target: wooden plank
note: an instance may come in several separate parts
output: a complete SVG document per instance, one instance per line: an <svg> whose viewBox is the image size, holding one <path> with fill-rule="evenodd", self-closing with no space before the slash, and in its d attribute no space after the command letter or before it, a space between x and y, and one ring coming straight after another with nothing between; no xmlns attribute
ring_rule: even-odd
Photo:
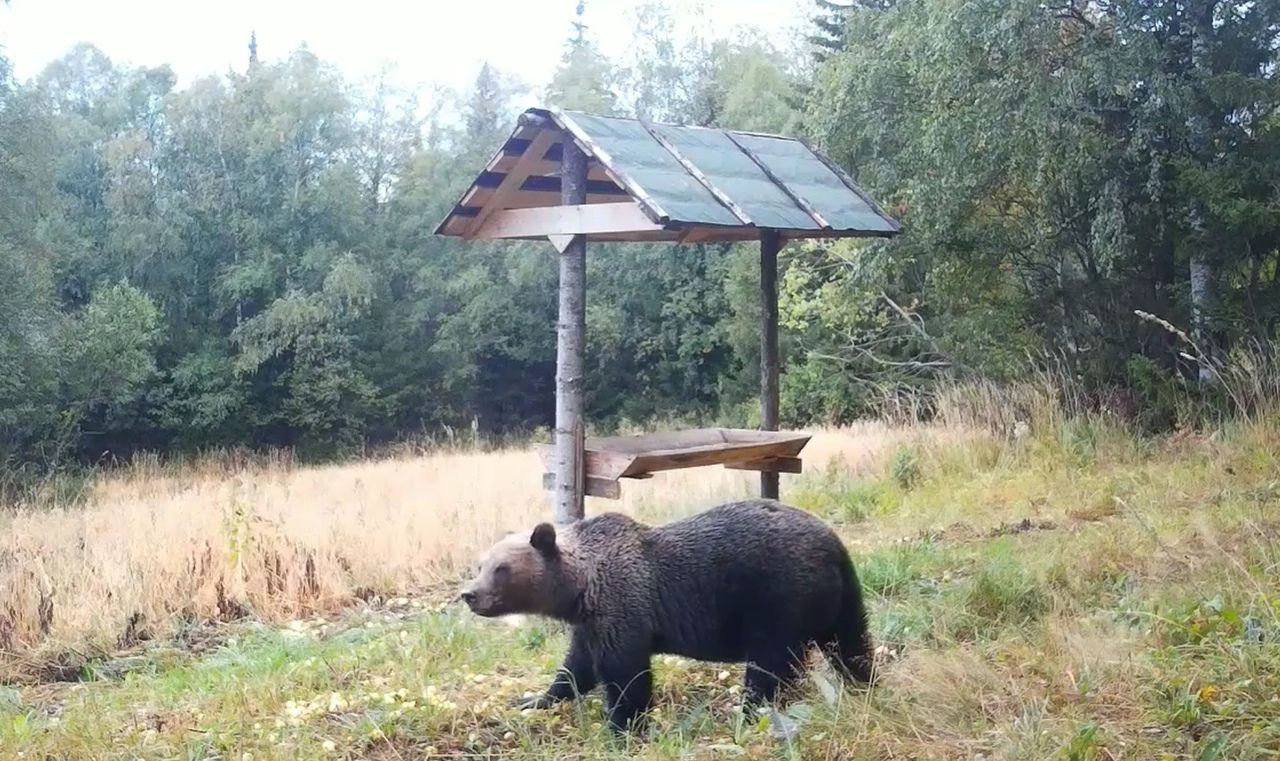
<svg viewBox="0 0 1280 761"><path fill-rule="evenodd" d="M774 173L769 167L744 145L735 138L732 131L725 130L724 134L785 194L823 229L832 229L832 225L822 216L810 202L793 189L783 180Z"/></svg>
<svg viewBox="0 0 1280 761"><path fill-rule="evenodd" d="M623 473L623 477L641 473L650 473L710 465L744 462L782 456L781 450L786 446L778 443L767 442L758 444L738 445L726 445L639 455L628 469Z"/></svg>
<svg viewBox="0 0 1280 761"><path fill-rule="evenodd" d="M454 205L453 209L466 205L466 199L472 196L476 189L473 184L464 191L458 202ZM446 225L450 222L455 219L452 209L448 215L439 223L435 231L437 235L444 234ZM485 167L491 167L496 165L500 161L504 154L504 147L499 147ZM519 123L508 139L508 141L516 138L523 128Z"/></svg>
<svg viewBox="0 0 1280 761"><path fill-rule="evenodd" d="M526 208L553 207L560 205L561 190L536 190L521 189L509 196L503 204L503 210ZM590 204L613 203L623 203L630 200L626 195L593 193L589 192L584 203ZM474 197L468 199L466 208L473 210L476 217L487 203L489 196L494 192L490 189L481 188Z"/></svg>
<svg viewBox="0 0 1280 761"><path fill-rule="evenodd" d="M689 174L745 225L753 225L751 218L725 193L712 183L708 177L673 145L644 120L639 120L641 125L650 135L657 142L673 156Z"/></svg>
<svg viewBox="0 0 1280 761"><path fill-rule="evenodd" d="M560 162L541 158L533 162L531 176L559 176L560 168ZM492 172L507 173L524 157L521 155L506 155L494 165ZM588 179L595 181L611 180L603 166L597 163L589 165Z"/></svg>
<svg viewBox="0 0 1280 761"><path fill-rule="evenodd" d="M802 473L802 459L793 457L779 457L775 458L765 458L743 462L727 463L724 466L728 469L780 473L786 473L797 474Z"/></svg>
<svg viewBox="0 0 1280 761"><path fill-rule="evenodd" d="M590 496L616 500L621 498L621 486L618 481L588 476L585 480L585 495ZM548 490L555 490L555 473L543 473L543 489Z"/></svg>
<svg viewBox="0 0 1280 761"><path fill-rule="evenodd" d="M585 471L590 476L612 479L620 478L634 460L634 455L600 451L591 449L591 440L588 438L584 454L585 460ZM537 448L537 452L544 467L548 470L554 470L555 454L554 445L542 445Z"/></svg>
<svg viewBox="0 0 1280 761"><path fill-rule="evenodd" d="M679 233L673 230L664 230L660 231L634 232L594 234L590 237L592 241L609 242L667 242L678 243Z"/></svg>
<svg viewBox="0 0 1280 761"><path fill-rule="evenodd" d="M657 432L631 436L621 436L589 439L587 443L588 449L634 455L668 451L677 451L710 445L720 446L726 444L727 438L723 430L718 428L703 428L664 432Z"/></svg>
<svg viewBox="0 0 1280 761"><path fill-rule="evenodd" d="M759 228L695 226L682 228L683 232L676 241L681 244L715 243L757 240L761 232ZM850 238L889 238L896 234L892 232L826 229L820 230L809 230L790 229L777 231L782 240L829 239Z"/></svg>
<svg viewBox="0 0 1280 761"><path fill-rule="evenodd" d="M761 336L760 377L761 399L761 430L776 431L779 425L779 385L780 363L778 336L778 313L777 262L781 241L778 231L764 230L761 235L760 283L761 303ZM779 499L779 478L777 472L761 472L761 496L770 499Z"/></svg>
<svg viewBox="0 0 1280 761"><path fill-rule="evenodd" d="M644 478L655 472L708 465L796 458L811 438L809 434L797 432L779 432L737 429L696 429L634 436L586 439L585 446L585 473L587 477L614 480L621 478ZM541 445L536 449L546 470L553 470L556 461L555 446Z"/></svg>
<svg viewBox="0 0 1280 761"><path fill-rule="evenodd" d="M624 474L645 471L644 464L637 462L640 458L647 458L646 462L660 459L675 458L694 455L708 458L709 464L714 464L717 456L723 461L751 459L760 455L754 453L764 452L770 456L795 456L804 448L810 437L806 435L785 438L730 441L688 445L663 449L651 449L626 455L633 458L633 463L624 470Z"/></svg>
<svg viewBox="0 0 1280 761"><path fill-rule="evenodd" d="M702 226L688 227L678 242L682 244L694 244L699 243L749 241L758 239L761 232L758 228Z"/></svg>
<svg viewBox="0 0 1280 761"><path fill-rule="evenodd" d="M502 209L507 197L517 192L525 181L533 172L534 167L550 146L560 135L551 130L541 130L532 140L529 147L504 178L485 204L468 229L467 238L474 237L477 231L481 230L491 215ZM583 168L583 192L585 196L585 162Z"/></svg>
<svg viewBox="0 0 1280 761"><path fill-rule="evenodd" d="M781 442L806 442L812 438L811 434L798 431L769 431L757 429L740 429L726 428L721 430L727 442L734 443Z"/></svg>
<svg viewBox="0 0 1280 761"><path fill-rule="evenodd" d="M535 172L528 175L519 186L520 191L526 193L535 192L554 193L558 201L562 186L559 168L555 168L555 174L550 175ZM630 195L607 176L603 179L594 180L588 179L587 190L588 195L614 195L615 201L628 199ZM480 174L473 183L473 187L491 193L499 188L509 175L508 173L493 171L485 171Z"/></svg>
<svg viewBox="0 0 1280 761"><path fill-rule="evenodd" d="M664 227L651 221L635 202L567 205L561 206L506 210L493 213L484 226L473 234L475 238L488 239L605 233L660 231Z"/></svg>

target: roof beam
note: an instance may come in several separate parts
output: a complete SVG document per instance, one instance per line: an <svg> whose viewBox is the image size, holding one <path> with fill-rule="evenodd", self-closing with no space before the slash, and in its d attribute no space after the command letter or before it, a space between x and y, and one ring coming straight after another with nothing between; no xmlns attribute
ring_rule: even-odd
<svg viewBox="0 0 1280 761"><path fill-rule="evenodd" d="M540 207L494 211L470 237L485 239L541 237L587 234L606 234L626 232L648 232L665 230L663 226L652 221L636 202L624 202Z"/></svg>
<svg viewBox="0 0 1280 761"><path fill-rule="evenodd" d="M560 169L560 161L552 159L542 158L534 163L530 176L558 176ZM506 175L524 155L505 155L488 170L497 173ZM589 179L612 181L604 167L596 161L589 165Z"/></svg>
<svg viewBox="0 0 1280 761"><path fill-rule="evenodd" d="M482 229L491 215L500 210L511 195L517 192L539 163L543 156L560 135L557 131L542 129L533 139L524 153L506 175L468 228L465 237L469 239L475 237L477 232Z"/></svg>

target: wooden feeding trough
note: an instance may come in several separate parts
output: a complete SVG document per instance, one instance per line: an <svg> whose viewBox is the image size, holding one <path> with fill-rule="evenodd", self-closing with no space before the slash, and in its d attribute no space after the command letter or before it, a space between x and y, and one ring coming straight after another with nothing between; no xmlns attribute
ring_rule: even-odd
<svg viewBox="0 0 1280 761"><path fill-rule="evenodd" d="M619 478L645 479L660 471L721 464L730 469L794 473L801 472L800 452L810 439L810 435L804 433L715 428L684 431L585 439L581 486L586 495L614 499L621 497ZM554 487L555 447L548 445L539 448L539 454L548 471L544 476L544 485L549 489Z"/></svg>
<svg viewBox="0 0 1280 761"><path fill-rule="evenodd" d="M559 253L555 442L541 451L548 470L543 482L553 491L554 519L563 524L583 517L584 495L618 498L620 478L644 478L656 471L717 464L761 472L761 495L778 497L778 474L800 472L799 454L810 437L803 433L778 432L779 382L777 256L785 241L799 238L894 237L901 229L839 166L798 139L757 133L663 124L559 110L529 109L519 119L515 129L436 230L436 234L471 239L548 239ZM716 243L760 241L761 343L761 430L705 429L630 437L584 439L585 264L587 239L602 241Z"/></svg>

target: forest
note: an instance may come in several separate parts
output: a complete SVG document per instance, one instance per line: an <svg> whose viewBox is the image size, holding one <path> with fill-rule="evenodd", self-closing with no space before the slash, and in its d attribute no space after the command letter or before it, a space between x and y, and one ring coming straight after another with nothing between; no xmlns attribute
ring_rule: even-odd
<svg viewBox="0 0 1280 761"><path fill-rule="evenodd" d="M222 448L292 447L305 458L333 458L416 437L526 435L550 424L553 408L556 261L550 245L466 243L435 237L434 228L527 106L552 104L591 112L800 135L824 149L905 226L897 240L793 244L781 258L782 420L789 425L842 423L911 402L927 416L933 390L966 379L1008 385L1047 369L1155 429L1184 424L1182 398L1233 399L1216 391L1216 371L1241 357L1274 358L1280 293L1280 3L1250 0L814 0L809 28L799 40L743 31L719 37L679 31L662 2L646 6L626 60L607 59L586 27L567 23L562 60L551 82L531 83L485 65L467 92L401 90L388 78L355 83L305 48L269 58L248 38L243 67L180 86L169 67L126 67L84 43L27 81L17 81L0 51L0 465L11 482L147 451L179 454ZM588 257L588 419L603 429L674 419L754 425L758 378L757 250L743 245L597 245ZM585 2L585 18L608 11Z"/></svg>

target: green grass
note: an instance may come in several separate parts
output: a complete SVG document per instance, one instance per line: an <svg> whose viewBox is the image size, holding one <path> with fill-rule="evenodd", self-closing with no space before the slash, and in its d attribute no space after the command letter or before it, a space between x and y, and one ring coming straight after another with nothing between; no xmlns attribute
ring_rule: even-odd
<svg viewBox="0 0 1280 761"><path fill-rule="evenodd" d="M537 620L514 626L478 619L450 605L354 610L339 620L282 630L247 624L219 629L220 644L198 655L163 642L119 662L96 664L85 683L0 688L0 758L484 758L1045 759L1273 759L1280 750L1280 433L1273 422L1230 427L1213 436L1142 441L1114 428L1082 423L1013 444L986 439L948 447L915 445L887 461L881 476L860 479L836 466L811 475L788 491L792 501L832 521L853 548L884 660L883 685L868 693L845 691L834 704L810 684L788 710L803 726L792 741L772 737L767 717L744 716L736 709L742 668L655 658L657 708L647 734L618 741L605 729L600 698L526 715L506 707L512 698L545 687L567 644L562 626Z"/></svg>

